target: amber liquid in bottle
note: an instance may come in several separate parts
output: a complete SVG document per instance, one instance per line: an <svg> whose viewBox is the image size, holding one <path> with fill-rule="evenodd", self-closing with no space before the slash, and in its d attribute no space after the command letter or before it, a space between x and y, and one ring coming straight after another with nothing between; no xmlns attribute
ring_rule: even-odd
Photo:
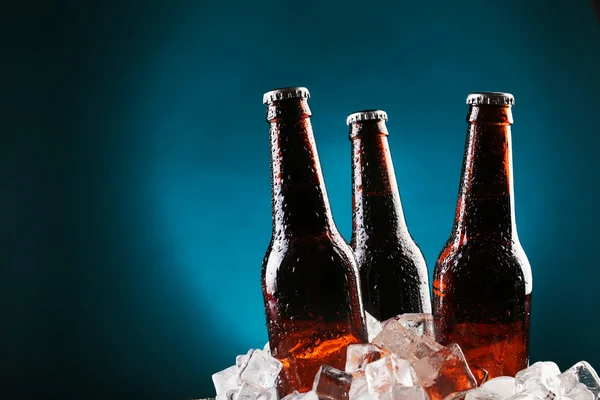
<svg viewBox="0 0 600 400"><path fill-rule="evenodd" d="M350 344L368 342L356 263L353 253L338 231L334 223L327 197L310 121L311 112L308 106L306 89L283 89L288 96L302 96L268 102L267 120L270 124L272 185L273 229L272 238L264 259L262 269L262 286L269 339L272 355L284 364L277 383L278 394L280 398L296 390L303 392L311 390L316 372L324 364L343 370L346 358L346 347Z"/></svg>
<svg viewBox="0 0 600 400"><path fill-rule="evenodd" d="M389 133L385 121L388 115L378 109L351 114L348 119L350 126L350 138L352 145L353 194L353 231L351 244L356 256L360 274L361 289L365 310L379 320L383 321L402 313L431 313L431 305L427 267L421 251L409 233L405 220L388 142Z"/></svg>
<svg viewBox="0 0 600 400"><path fill-rule="evenodd" d="M468 362L488 370L490 379L499 376L512 376L529 365L529 325L532 285L532 278L530 265L517 236L514 212L511 145L511 125L513 121L510 105L472 104L467 119L469 125L458 202L453 230L450 238L441 252L434 271L433 294L433 310L437 340L443 344L456 343L460 345Z"/></svg>

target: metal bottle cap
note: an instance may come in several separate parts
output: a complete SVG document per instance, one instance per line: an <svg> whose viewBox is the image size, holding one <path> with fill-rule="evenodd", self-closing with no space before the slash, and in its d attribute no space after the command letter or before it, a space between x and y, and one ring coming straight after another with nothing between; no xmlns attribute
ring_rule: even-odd
<svg viewBox="0 0 600 400"><path fill-rule="evenodd" d="M348 116L346 121L347 125L357 122L367 120L382 120L387 121L388 117L386 112L381 110L366 110L353 113Z"/></svg>
<svg viewBox="0 0 600 400"><path fill-rule="evenodd" d="M266 92L263 96L263 104L270 104L278 100L297 98L309 98L310 94L307 88L303 87L287 87L273 90Z"/></svg>
<svg viewBox="0 0 600 400"><path fill-rule="evenodd" d="M467 98L466 103L472 105L507 105L511 106L514 105L514 97L511 93L495 92L474 92L469 94Z"/></svg>

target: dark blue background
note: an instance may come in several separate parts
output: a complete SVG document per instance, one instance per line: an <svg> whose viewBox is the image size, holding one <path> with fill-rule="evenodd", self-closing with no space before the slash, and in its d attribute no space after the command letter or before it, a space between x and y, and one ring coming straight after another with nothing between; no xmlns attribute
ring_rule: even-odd
<svg viewBox="0 0 600 400"><path fill-rule="evenodd" d="M592 9L586 1L442 1L412 2L271 1L148 1L22 2L2 6L0 32L3 53L0 69L0 227L0 318L0 394L9 399L56 398L168 399L213 395L211 374L235 363L235 355L267 342L260 285L260 264L271 234L268 126L264 120L263 92L276 87L301 84L310 88L315 134L334 216L343 235L349 239L351 227L350 145L344 117L356 109L380 108L389 112L390 143L409 228L426 255L430 270L452 227L465 136L466 94L478 90L509 91L515 95L513 138L516 209L520 237L534 272L531 359L556 361L563 369L584 358L600 369L599 322L598 208L599 156L600 30Z"/></svg>

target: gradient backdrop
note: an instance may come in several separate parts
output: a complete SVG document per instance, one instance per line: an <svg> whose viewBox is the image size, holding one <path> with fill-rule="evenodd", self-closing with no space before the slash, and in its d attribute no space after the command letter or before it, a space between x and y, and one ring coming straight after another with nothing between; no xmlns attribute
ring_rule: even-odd
<svg viewBox="0 0 600 400"><path fill-rule="evenodd" d="M452 226L465 138L466 94L476 90L509 91L515 95L513 138L516 209L520 238L534 270L531 360L555 360L563 370L583 358L600 370L599 207L600 26L587 1L389 1L385 2L299 1L23 1L1 6L0 147L0 302L0 398L5 399L179 399L214 395L211 374L235 363L235 356L267 342L260 284L260 265L271 235L271 217L268 127L264 120L263 92L280 86L301 85L310 88L316 139L336 224L348 240L351 232L350 146L345 116L356 109L380 108L389 112L390 143L409 229L423 250L431 270Z"/></svg>

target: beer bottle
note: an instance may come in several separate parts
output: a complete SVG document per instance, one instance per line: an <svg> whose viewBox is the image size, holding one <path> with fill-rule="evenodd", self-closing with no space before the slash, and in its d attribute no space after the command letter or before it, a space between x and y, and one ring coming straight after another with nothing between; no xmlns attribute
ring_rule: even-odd
<svg viewBox="0 0 600 400"><path fill-rule="evenodd" d="M310 120L311 112L308 103L309 92L305 87L291 87L266 92L263 101L267 106L267 120L270 125L272 189L272 237L262 264L262 287L271 353L284 364L277 383L278 394L281 398L295 390L302 392L311 390L315 375L322 364L344 370L347 345L368 342L356 262L352 251L340 234L333 220L327 196Z"/></svg>
<svg viewBox="0 0 600 400"><path fill-rule="evenodd" d="M468 362L488 370L490 378L504 375L513 376L528 365L529 330L532 278L530 265L518 239L515 221L513 193L511 142L512 106L515 98L509 93L479 92L468 95L469 111L467 117L468 127L461 181L453 230L437 261L434 271L433 296L434 321L437 340L444 344L455 342L461 346Z"/></svg>
<svg viewBox="0 0 600 400"><path fill-rule="evenodd" d="M353 228L351 245L356 257L360 273L361 289L365 310L381 321L403 313L431 313L431 307L427 266L421 251L409 233L404 216L387 138L389 134L386 124L387 114L380 110L368 110L354 113L348 116L347 123L350 127L350 138L352 150L353 192Z"/></svg>

